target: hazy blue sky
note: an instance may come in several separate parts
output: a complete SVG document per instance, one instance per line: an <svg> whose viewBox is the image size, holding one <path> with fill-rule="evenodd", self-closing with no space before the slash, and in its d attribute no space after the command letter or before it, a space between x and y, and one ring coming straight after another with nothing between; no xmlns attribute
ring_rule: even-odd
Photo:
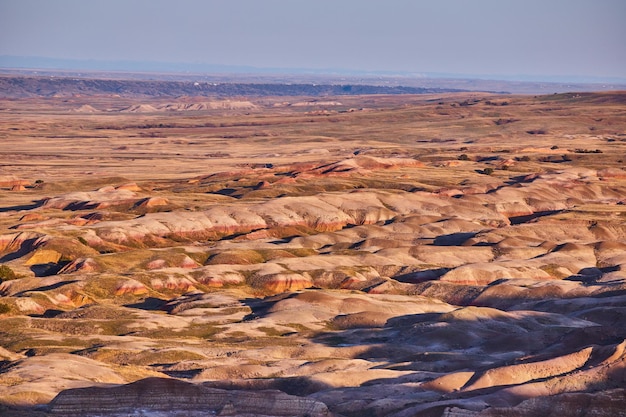
<svg viewBox="0 0 626 417"><path fill-rule="evenodd" d="M336 68L375 71L437 72L471 74L575 75L626 78L626 0L176 0L0 0L0 55L37 56L78 59L178 62L199 62L212 64L291 68Z"/></svg>

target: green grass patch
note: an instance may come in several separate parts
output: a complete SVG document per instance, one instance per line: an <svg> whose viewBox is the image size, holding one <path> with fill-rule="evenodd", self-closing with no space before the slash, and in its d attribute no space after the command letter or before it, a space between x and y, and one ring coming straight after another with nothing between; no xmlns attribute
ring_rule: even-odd
<svg viewBox="0 0 626 417"><path fill-rule="evenodd" d="M267 336L274 337L280 337L292 332L286 332L273 327L266 327L262 326L257 328L257 330L264 332Z"/></svg>
<svg viewBox="0 0 626 417"><path fill-rule="evenodd" d="M13 310L12 306L4 303L0 303L0 314L7 314L12 312Z"/></svg>
<svg viewBox="0 0 626 417"><path fill-rule="evenodd" d="M127 359L127 363L134 365L147 366L157 364L171 364L185 361L206 360L206 357L197 353L178 349L168 349L166 350L154 350L141 352L133 357Z"/></svg>
<svg viewBox="0 0 626 417"><path fill-rule="evenodd" d="M305 332L310 331L311 329L299 323L288 323L284 326L292 328L298 332L302 333Z"/></svg>
<svg viewBox="0 0 626 417"><path fill-rule="evenodd" d="M13 271L8 265L0 265L0 282L9 280L13 280L21 277Z"/></svg>
<svg viewBox="0 0 626 417"><path fill-rule="evenodd" d="M136 332L132 335L157 339L185 339L189 338L206 339L210 339L222 332L224 328L212 324L194 323L182 329L161 328Z"/></svg>
<svg viewBox="0 0 626 417"><path fill-rule="evenodd" d="M245 265L262 263L266 260L259 251L249 250L227 250L225 251L210 253L206 262L207 265L216 265L220 264L235 265Z"/></svg>
<svg viewBox="0 0 626 417"><path fill-rule="evenodd" d="M70 319L62 319L48 318L42 319L36 318L31 321L31 327L65 335L82 335L86 336L102 334L103 335L122 335L130 332L132 328L130 326L137 321L130 319L108 320L92 320Z"/></svg>
<svg viewBox="0 0 626 417"><path fill-rule="evenodd" d="M25 337L14 337L6 341L6 343L2 345L7 349L14 352L19 352L31 349L58 349L73 351L84 349L95 344L101 343L99 339L89 339L73 337L65 337L57 339Z"/></svg>
<svg viewBox="0 0 626 417"><path fill-rule="evenodd" d="M560 279L567 278L568 274L561 271L562 266L557 264L546 264L548 265L543 265L539 268L551 276L555 278Z"/></svg>

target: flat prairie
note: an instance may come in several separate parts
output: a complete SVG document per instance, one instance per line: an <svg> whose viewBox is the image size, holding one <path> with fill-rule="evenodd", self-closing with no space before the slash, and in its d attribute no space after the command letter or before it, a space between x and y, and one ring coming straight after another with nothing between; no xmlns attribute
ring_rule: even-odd
<svg viewBox="0 0 626 417"><path fill-rule="evenodd" d="M308 97L136 97L101 95L0 99L0 414L10 416L226 415L231 416L511 416L626 416L626 91L537 96L466 93Z"/></svg>

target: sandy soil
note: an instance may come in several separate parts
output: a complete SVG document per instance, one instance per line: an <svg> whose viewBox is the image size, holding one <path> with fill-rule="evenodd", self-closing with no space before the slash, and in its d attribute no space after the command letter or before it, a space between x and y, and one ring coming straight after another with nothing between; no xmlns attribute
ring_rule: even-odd
<svg viewBox="0 0 626 417"><path fill-rule="evenodd" d="M8 415L131 415L147 405L136 399L147 389L157 397L195 398L195 392L210 392L224 400L195 405L186 411L248 416L253 403L267 415L402 416L521 415L544 416L558 404L560 415L625 415L626 357L626 92L526 96L494 95L478 93L405 96L283 97L216 99L186 97L175 100L101 96L0 100L0 413ZM113 408L112 395L128 408ZM164 401L153 412L169 413Z"/></svg>

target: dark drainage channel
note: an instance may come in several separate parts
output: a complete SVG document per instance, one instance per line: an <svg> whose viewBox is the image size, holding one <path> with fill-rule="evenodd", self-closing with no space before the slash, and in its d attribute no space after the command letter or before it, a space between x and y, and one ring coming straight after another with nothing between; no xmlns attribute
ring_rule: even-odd
<svg viewBox="0 0 626 417"><path fill-rule="evenodd" d="M560 213L564 210L550 210L548 211L541 211L530 214L529 215L515 216L509 218L511 225L516 225L526 223L538 218Z"/></svg>

